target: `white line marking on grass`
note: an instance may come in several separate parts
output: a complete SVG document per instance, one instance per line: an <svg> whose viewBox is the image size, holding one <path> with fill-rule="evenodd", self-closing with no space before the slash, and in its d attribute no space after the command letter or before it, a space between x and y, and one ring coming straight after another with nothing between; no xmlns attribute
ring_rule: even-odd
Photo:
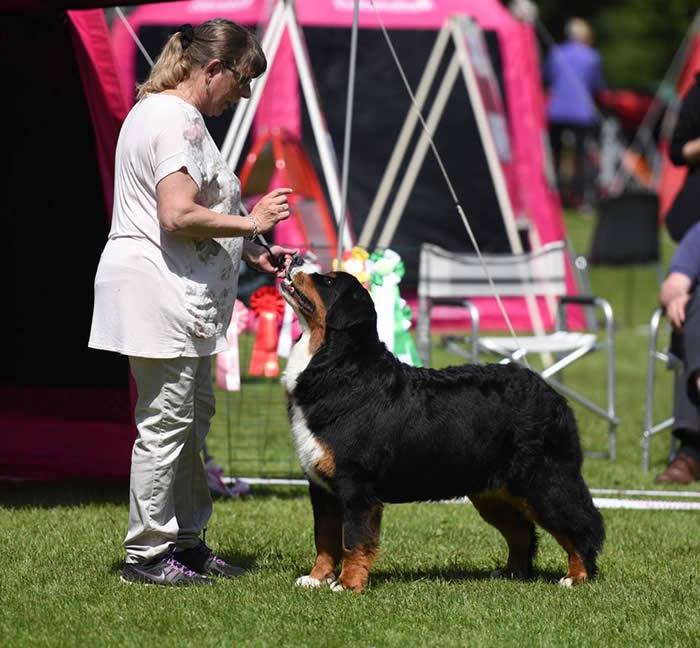
<svg viewBox="0 0 700 648"><path fill-rule="evenodd" d="M621 498L598 497L593 499L594 503L598 508L638 510L700 510L700 502L664 501L644 500ZM700 492L676 491L655 491L624 489L589 489L592 494L636 495L651 497L686 498L700 498ZM272 485L298 485L307 486L309 482L305 479L252 478L245 477L239 478L251 484ZM445 503L471 503L468 497L463 497L441 501ZM225 482L229 481L233 482L233 478L224 478Z"/></svg>
<svg viewBox="0 0 700 648"><path fill-rule="evenodd" d="M656 510L700 510L700 502L687 502L669 501L647 500L639 500L608 498L594 498L593 501L598 508L621 509Z"/></svg>
<svg viewBox="0 0 700 648"><path fill-rule="evenodd" d="M686 491L663 491L616 489L599 489L594 488L590 489L591 494L614 495L645 496L648 497L670 497L668 498L679 497L700 498L700 492Z"/></svg>

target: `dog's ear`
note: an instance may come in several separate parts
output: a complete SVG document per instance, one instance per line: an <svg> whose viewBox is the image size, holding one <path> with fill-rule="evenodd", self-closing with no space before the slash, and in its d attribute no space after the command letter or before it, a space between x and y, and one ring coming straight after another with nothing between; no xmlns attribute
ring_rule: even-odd
<svg viewBox="0 0 700 648"><path fill-rule="evenodd" d="M346 329L358 324L376 322L376 312L371 294L352 276L353 284L339 296L327 312L326 321L326 326L331 329Z"/></svg>

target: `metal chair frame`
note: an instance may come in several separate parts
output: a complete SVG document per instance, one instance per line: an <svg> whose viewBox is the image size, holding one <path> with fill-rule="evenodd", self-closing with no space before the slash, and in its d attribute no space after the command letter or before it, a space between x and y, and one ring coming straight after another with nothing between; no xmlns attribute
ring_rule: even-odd
<svg viewBox="0 0 700 648"><path fill-rule="evenodd" d="M641 460L642 470L646 472L650 467L650 452L651 438L657 434L672 427L675 421L674 415L654 424L654 392L657 363L662 363L669 369L673 371L678 375L683 369L682 359L675 355L667 348L662 351L658 351L658 336L660 324L664 316L664 309L660 307L653 312L650 322L649 344L644 421L644 428L641 441ZM675 454L677 443L675 436L671 433L669 458Z"/></svg>

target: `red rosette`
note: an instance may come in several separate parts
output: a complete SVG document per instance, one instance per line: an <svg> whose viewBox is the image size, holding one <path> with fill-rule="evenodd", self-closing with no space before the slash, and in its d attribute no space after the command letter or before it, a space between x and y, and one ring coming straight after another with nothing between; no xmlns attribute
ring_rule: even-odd
<svg viewBox="0 0 700 648"><path fill-rule="evenodd" d="M285 310L285 302L275 286L261 286L250 297L250 309L256 314L258 321L257 330L249 368L249 375L272 377L279 375L279 368L277 351L279 324Z"/></svg>

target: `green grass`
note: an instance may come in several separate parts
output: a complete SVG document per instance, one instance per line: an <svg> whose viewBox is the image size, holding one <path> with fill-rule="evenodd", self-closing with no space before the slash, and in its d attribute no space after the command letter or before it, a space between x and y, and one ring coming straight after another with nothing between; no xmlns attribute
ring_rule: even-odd
<svg viewBox="0 0 700 648"><path fill-rule="evenodd" d="M251 570L245 577L202 590L171 590L119 584L127 497L123 486L23 485L4 489L0 526L1 591L0 646L349 646L591 646L697 646L698 610L692 591L697 591L697 514L680 512L604 511L608 540L600 562L599 580L569 591L554 585L565 569L564 553L549 536L542 536L535 580L527 582L491 580L488 573L505 560L505 546L497 532L484 523L470 505L446 503L387 506L382 532L382 554L376 562L369 589L360 596L294 588L294 579L309 570L313 557L311 509L303 490L263 490L247 502L218 501L211 524L210 540L227 557Z"/></svg>
<svg viewBox="0 0 700 648"><path fill-rule="evenodd" d="M698 514L694 512L602 510L608 533L597 581L568 591L554 585L566 569L565 554L550 536L542 534L534 579L527 582L491 580L488 573L506 560L505 542L468 504L434 503L387 506L382 528L381 551L366 592L360 596L294 588L293 579L308 572L313 560L312 513L304 488L256 488L252 501L217 500L207 539L226 557L250 570L243 578L201 590L171 590L119 584L127 516L127 487L123 484L0 484L0 646L327 646L698 646L697 630L700 625L697 597ZM617 461L587 458L583 469L590 487L656 488L652 477L665 462L668 434L654 441L652 471L643 474L639 466L648 337L642 332L656 303L656 282L652 270L635 269L633 299L629 301L627 270L594 269L591 274L594 291L610 300L617 315L631 303L627 321L620 320L617 337L618 408L621 418ZM284 402L277 380L247 379L242 392L230 395L228 416L225 394L219 394L219 410L209 446L217 458L250 475L258 466L270 474L299 474L295 459L286 458L291 447L285 423ZM601 420L577 409L584 446L592 449L605 447L607 430ZM591 365L567 372L567 382L604 389L599 362L591 357ZM573 213L566 216L575 248L585 253L592 222ZM670 377L661 369L660 407L670 408ZM666 260L671 245L665 240Z"/></svg>

